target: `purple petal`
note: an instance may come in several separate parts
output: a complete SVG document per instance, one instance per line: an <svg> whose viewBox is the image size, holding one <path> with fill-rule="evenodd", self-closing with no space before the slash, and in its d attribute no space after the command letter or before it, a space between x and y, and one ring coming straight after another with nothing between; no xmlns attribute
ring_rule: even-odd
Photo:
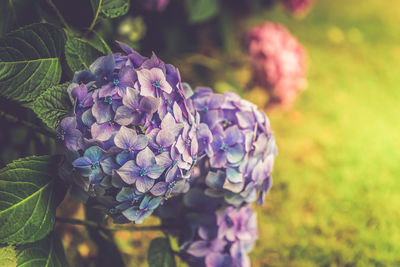
<svg viewBox="0 0 400 267"><path fill-rule="evenodd" d="M99 97L103 98L108 96L112 96L116 94L117 92L117 88L113 83L109 83L104 85L100 88L98 95Z"/></svg>
<svg viewBox="0 0 400 267"><path fill-rule="evenodd" d="M226 164L227 160L227 156L225 152L217 151L219 152L215 153L214 154L210 159L210 163L211 167L216 168L224 168Z"/></svg>
<svg viewBox="0 0 400 267"><path fill-rule="evenodd" d="M228 265L229 260L226 258L229 258L229 256L219 253L211 253L207 255L206 254L205 263L205 267L235 267L230 264Z"/></svg>
<svg viewBox="0 0 400 267"><path fill-rule="evenodd" d="M140 178L140 172L141 168L138 167L133 160L131 160L127 162L118 170L117 171L118 175L120 176L122 180L128 184L132 184L136 181L139 176Z"/></svg>
<svg viewBox="0 0 400 267"><path fill-rule="evenodd" d="M111 175L113 171L119 167L115 162L112 157L109 157L105 159L100 163L105 174Z"/></svg>
<svg viewBox="0 0 400 267"><path fill-rule="evenodd" d="M138 135L138 137L136 141L132 146L132 149L135 150L141 150L145 148L148 144L148 140L147 136L143 135Z"/></svg>
<svg viewBox="0 0 400 267"><path fill-rule="evenodd" d="M229 127L225 132L225 143L230 146L237 143L242 143L243 141L243 136L238 127L236 126L238 125L236 125Z"/></svg>
<svg viewBox="0 0 400 267"><path fill-rule="evenodd" d="M232 146L227 149L227 158L228 162L233 163L231 164L236 163L243 159L244 154L244 150L241 144L237 144L233 146Z"/></svg>
<svg viewBox="0 0 400 267"><path fill-rule="evenodd" d="M91 162L90 158L86 157L81 157L77 159L71 164L75 167L82 167L91 165L92 161Z"/></svg>
<svg viewBox="0 0 400 267"><path fill-rule="evenodd" d="M83 113L81 118L84 125L88 127L91 127L96 121L96 120L92 114L92 109L89 109L87 110Z"/></svg>
<svg viewBox="0 0 400 267"><path fill-rule="evenodd" d="M171 182L177 178L179 173L180 173L180 171L177 165L173 166L171 169L170 168L167 172L165 176L165 181L167 182Z"/></svg>
<svg viewBox="0 0 400 267"><path fill-rule="evenodd" d="M126 95L123 98L123 105L124 105L131 108L131 109L135 109L139 107L139 102L140 98L139 93L136 89L128 87L126 91Z"/></svg>
<svg viewBox="0 0 400 267"><path fill-rule="evenodd" d="M155 88L152 84L152 83L157 80L152 76L156 76L150 70L146 69L142 69L138 71L137 70L138 80L140 84L140 94L144 96L150 96L155 97Z"/></svg>
<svg viewBox="0 0 400 267"><path fill-rule="evenodd" d="M157 165L158 165L165 168L171 165L173 161L170 157L168 152L163 152L155 157Z"/></svg>
<svg viewBox="0 0 400 267"><path fill-rule="evenodd" d="M175 120L180 123L181 122L183 122L183 116L181 108L180 108L178 103L176 101L173 106L173 111Z"/></svg>
<svg viewBox="0 0 400 267"><path fill-rule="evenodd" d="M142 168L145 169L151 168L154 163L155 165L155 156L153 152L147 147L146 148L138 153L136 160L137 165Z"/></svg>
<svg viewBox="0 0 400 267"><path fill-rule="evenodd" d="M160 176L163 172L166 169L162 167L157 165L155 165L151 166L151 167L147 169L147 176L152 179L156 179L160 177Z"/></svg>
<svg viewBox="0 0 400 267"><path fill-rule="evenodd" d="M160 100L151 96L146 96L148 97L144 97L140 100L139 109L147 114L152 114L157 111L158 108L160 104Z"/></svg>
<svg viewBox="0 0 400 267"><path fill-rule="evenodd" d="M151 188L150 192L155 196L161 196L165 194L168 188L168 183L164 182L158 182Z"/></svg>
<svg viewBox="0 0 400 267"><path fill-rule="evenodd" d="M123 86L133 87L134 86L135 76L135 71L130 67L123 67L120 71L118 76L120 85L121 84L123 84Z"/></svg>
<svg viewBox="0 0 400 267"><path fill-rule="evenodd" d="M78 130L76 129L64 136L65 144L68 149L79 150L80 148L80 140L82 136L82 133Z"/></svg>
<svg viewBox="0 0 400 267"><path fill-rule="evenodd" d="M150 190L154 184L155 182L156 181L145 176L139 176L136 181L136 184L135 184L138 191L144 193Z"/></svg>
<svg viewBox="0 0 400 267"><path fill-rule="evenodd" d="M164 129L160 131L159 132L156 137L156 141L161 147L165 148L170 146L174 143L175 139L175 138L174 134L171 131L165 130Z"/></svg>
<svg viewBox="0 0 400 267"><path fill-rule="evenodd" d="M255 119L253 113L249 111L241 111L243 112L238 112L237 111L236 116L238 120L238 123L241 128L252 128L255 124Z"/></svg>
<svg viewBox="0 0 400 267"><path fill-rule="evenodd" d="M132 129L127 128L123 126L122 126L115 136L114 141L116 146L122 149L128 149L132 146L134 145L138 138L136 131L135 131Z"/></svg>
<svg viewBox="0 0 400 267"><path fill-rule="evenodd" d="M91 126L91 131L93 139L96 139L100 141L107 141L112 135L113 131L113 127L108 124L110 123L106 122L101 124L95 123Z"/></svg>
<svg viewBox="0 0 400 267"><path fill-rule="evenodd" d="M134 115L134 111L130 108L126 106L120 106L116 111L115 117L114 119L118 124L126 126L127 125L131 124L134 118L133 113Z"/></svg>
<svg viewBox="0 0 400 267"><path fill-rule="evenodd" d="M199 240L201 241L196 241L192 243L189 247L186 252L196 257L204 257L208 254L212 252L210 249L210 242L208 241Z"/></svg>
<svg viewBox="0 0 400 267"><path fill-rule="evenodd" d="M60 124L61 128L66 132L71 132L76 129L77 126L76 117L67 117L63 119Z"/></svg>
<svg viewBox="0 0 400 267"><path fill-rule="evenodd" d="M243 174L237 171L236 169L232 168L227 168L226 173L226 175L228 179L231 183L238 183L243 182Z"/></svg>
<svg viewBox="0 0 400 267"><path fill-rule="evenodd" d="M112 108L111 105L99 99L94 104L92 108L92 113L98 123L103 123L108 121L111 120L113 115L111 109Z"/></svg>

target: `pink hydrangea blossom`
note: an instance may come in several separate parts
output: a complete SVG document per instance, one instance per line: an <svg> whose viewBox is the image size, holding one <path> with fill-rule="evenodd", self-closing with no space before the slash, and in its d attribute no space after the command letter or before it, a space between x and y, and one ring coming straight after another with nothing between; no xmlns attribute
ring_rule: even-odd
<svg viewBox="0 0 400 267"><path fill-rule="evenodd" d="M286 108L291 107L297 95L306 85L306 52L296 39L282 26L275 23L267 22L262 25L252 28L247 36L247 46L250 59L255 71L256 81L257 85L261 86L267 89L271 94L272 101L280 104Z"/></svg>

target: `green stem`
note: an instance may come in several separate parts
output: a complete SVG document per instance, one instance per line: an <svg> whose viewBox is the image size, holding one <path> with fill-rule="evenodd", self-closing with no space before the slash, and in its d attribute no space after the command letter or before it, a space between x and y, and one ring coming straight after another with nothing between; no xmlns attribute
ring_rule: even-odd
<svg viewBox="0 0 400 267"><path fill-rule="evenodd" d="M92 31L95 25L99 15L101 9L102 1L103 0L100 0L99 3L98 7L95 14L94 15L93 21L92 22L90 26L88 31Z"/></svg>
<svg viewBox="0 0 400 267"><path fill-rule="evenodd" d="M164 229L166 228L160 225L144 226L106 226L101 224L94 221L84 220L75 219L71 218L56 217L56 221L60 222L61 223L66 223L78 225L83 225L88 227L97 228L105 230L116 231L159 231Z"/></svg>
<svg viewBox="0 0 400 267"><path fill-rule="evenodd" d="M52 8L55 12L56 14L59 18L61 22L64 26L71 34L72 35L73 35L73 31L64 18L61 13L56 6L52 1L53 0L47 0L47 2Z"/></svg>
<svg viewBox="0 0 400 267"><path fill-rule="evenodd" d="M0 110L0 116L5 118L5 119L14 123L18 123L26 127L31 129L44 135L55 139L56 138L57 138L56 134L50 131L45 128L40 127L28 121L26 121L15 116Z"/></svg>

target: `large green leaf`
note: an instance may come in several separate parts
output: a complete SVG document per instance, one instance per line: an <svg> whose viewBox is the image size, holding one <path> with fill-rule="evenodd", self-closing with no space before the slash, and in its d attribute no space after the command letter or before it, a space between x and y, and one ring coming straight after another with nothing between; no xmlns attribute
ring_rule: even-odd
<svg viewBox="0 0 400 267"><path fill-rule="evenodd" d="M156 238L151 241L150 246L148 252L148 261L149 267L175 267L176 265L175 259L170 246L169 240L166 238Z"/></svg>
<svg viewBox="0 0 400 267"><path fill-rule="evenodd" d="M37 115L49 128L54 129L58 126L62 118L68 113L72 110L72 106L71 101L68 94L67 89L70 83L66 83L58 85L49 88L34 101L29 105Z"/></svg>
<svg viewBox="0 0 400 267"><path fill-rule="evenodd" d="M185 0L185 5L189 20L192 23L199 23L211 18L217 14L220 8L219 1L220 0Z"/></svg>
<svg viewBox="0 0 400 267"><path fill-rule="evenodd" d="M38 19L37 14L34 12L36 1L26 0L0 0L0 36L4 35L8 32L17 28L23 25L30 24Z"/></svg>
<svg viewBox="0 0 400 267"><path fill-rule="evenodd" d="M0 250L0 266L15 267L17 267L17 255L15 250L13 246L10 245L10 246L1 247Z"/></svg>
<svg viewBox="0 0 400 267"><path fill-rule="evenodd" d="M0 243L19 244L33 242L41 239L47 235L52 229L55 221L55 211L57 206L61 200L61 195L56 193L55 184L60 160L60 156L34 156L17 160L9 164L4 168L0 170Z"/></svg>
<svg viewBox="0 0 400 267"><path fill-rule="evenodd" d="M91 0L92 10L93 8L94 17L97 18L96 15L100 13L104 16L108 18L114 18L119 17L124 15L129 11L130 5L130 1L128 0Z"/></svg>
<svg viewBox="0 0 400 267"><path fill-rule="evenodd" d="M34 243L27 244L17 247L17 259L18 267L68 267L63 247L61 242L57 235L53 232L43 239Z"/></svg>
<svg viewBox="0 0 400 267"><path fill-rule="evenodd" d="M104 55L87 41L82 39L69 37L67 41L65 47L65 54L68 65L74 73L81 70L89 69L90 64L94 62L100 56Z"/></svg>
<svg viewBox="0 0 400 267"><path fill-rule="evenodd" d="M51 86L59 83L61 75L61 66L59 58L64 48L65 40L65 36L64 32L49 24L43 23L29 25L5 36L4 38L0 39L0 95L13 100L22 101L29 101L34 99L44 90Z"/></svg>

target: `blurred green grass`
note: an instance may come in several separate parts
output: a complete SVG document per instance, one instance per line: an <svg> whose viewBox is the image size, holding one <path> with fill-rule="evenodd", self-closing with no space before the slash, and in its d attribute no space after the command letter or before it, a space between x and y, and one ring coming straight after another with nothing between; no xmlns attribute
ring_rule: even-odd
<svg viewBox="0 0 400 267"><path fill-rule="evenodd" d="M252 266L400 266L400 260L400 163L400 126L399 122L400 108L400 25L398 20L400 16L400 3L393 1L380 1L376 0L354 1L339 0L335 1L318 0L307 17L300 21L289 17L281 11L274 10L251 20L250 24L260 22L265 18L285 24L306 48L309 54L308 89L301 94L290 112L275 111L269 115L280 148L274 171L274 185L267 199L266 207L258 209L260 239L251 255Z"/></svg>

